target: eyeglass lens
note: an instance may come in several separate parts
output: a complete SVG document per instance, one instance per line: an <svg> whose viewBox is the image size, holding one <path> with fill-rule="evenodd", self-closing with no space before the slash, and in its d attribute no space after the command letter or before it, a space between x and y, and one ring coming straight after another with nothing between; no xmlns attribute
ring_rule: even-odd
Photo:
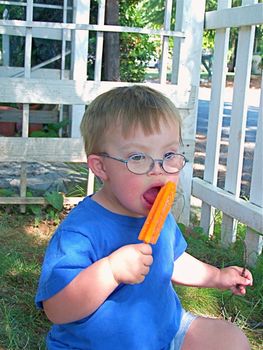
<svg viewBox="0 0 263 350"><path fill-rule="evenodd" d="M134 155L128 158L127 162L127 166L130 171L137 174L143 174L148 172L154 168L155 161L159 162L163 169L168 173L176 173L180 171L184 166L186 162L184 155L172 153L164 157L163 160L155 160L151 157L148 155L144 154L140 154Z"/></svg>

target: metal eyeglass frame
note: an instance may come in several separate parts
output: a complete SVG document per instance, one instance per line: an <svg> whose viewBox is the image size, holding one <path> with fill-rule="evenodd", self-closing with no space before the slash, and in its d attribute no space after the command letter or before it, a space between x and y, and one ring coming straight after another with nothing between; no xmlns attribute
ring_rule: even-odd
<svg viewBox="0 0 263 350"><path fill-rule="evenodd" d="M164 171L169 174L175 174L180 172L184 167L188 160L183 154L179 153L174 153L174 155L178 155L182 157L184 159L184 163L182 167L182 168L177 171L173 172L166 171L163 165L164 161L165 161L165 157L162 159L153 159L150 155L143 153L138 153L138 155L144 155L151 159L153 161L152 162L148 170L142 173L138 173L131 170L130 169L128 165L129 160L135 155L133 155L127 158L129 159L124 159L116 157L111 156L107 153L105 152L101 152L97 155L104 157L118 161L124 163L129 171L134 174L138 175L142 175L146 174L151 171L154 167L155 163L157 162Z"/></svg>

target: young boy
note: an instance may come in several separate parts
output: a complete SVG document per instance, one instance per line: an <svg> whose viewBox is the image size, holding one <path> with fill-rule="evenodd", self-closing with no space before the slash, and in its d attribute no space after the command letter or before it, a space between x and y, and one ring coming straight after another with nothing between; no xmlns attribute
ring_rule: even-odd
<svg viewBox="0 0 263 350"><path fill-rule="evenodd" d="M138 241L139 232L160 188L169 181L178 182L179 173L186 163L186 159L179 151L181 136L181 125L179 113L170 100L158 92L146 86L118 87L97 97L89 106L84 116L81 126L89 168L103 183L102 188L92 196L84 199L68 216L54 234L47 249L36 299L37 305L43 308L47 316L54 324L47 337L47 349L138 350L218 349L247 350L249 345L245 335L234 325L225 321L194 316L183 309L171 283L200 287L227 289L238 295L245 295L246 287L252 285L252 275L247 269L242 277L242 268L236 266L219 269L198 260L186 253L186 243L172 215L168 215L157 244L152 246Z"/></svg>

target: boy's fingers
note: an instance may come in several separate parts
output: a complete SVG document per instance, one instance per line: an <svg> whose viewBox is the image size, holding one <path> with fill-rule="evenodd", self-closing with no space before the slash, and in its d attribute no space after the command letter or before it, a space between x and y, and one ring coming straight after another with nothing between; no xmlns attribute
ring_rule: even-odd
<svg viewBox="0 0 263 350"><path fill-rule="evenodd" d="M140 248L139 248L141 253L147 255L151 255L152 253L152 248L150 244L142 243L140 243Z"/></svg>

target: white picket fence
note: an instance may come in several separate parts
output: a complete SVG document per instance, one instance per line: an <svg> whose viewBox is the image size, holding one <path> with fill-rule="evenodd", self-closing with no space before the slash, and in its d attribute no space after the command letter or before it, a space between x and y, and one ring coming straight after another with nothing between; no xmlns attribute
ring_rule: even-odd
<svg viewBox="0 0 263 350"><path fill-rule="evenodd" d="M258 4L253 0L243 0L242 7L231 8L231 1L218 1L218 10L206 14L205 21L205 29L215 29L216 31L211 95L204 174L204 179L193 178L193 195L202 199L201 225L209 235L213 234L215 210L219 209L223 214L221 233L222 242L226 245L236 241L237 221L247 225L246 241L248 264L255 264L258 255L262 253L263 215L263 161L262 152L263 140L262 135L263 127L262 123L263 115L263 92L261 87L261 94L255 147L249 201L244 200L240 198L240 192L248 103L248 91L250 79L252 58L254 41L255 25L263 23L263 4ZM238 27L238 43L234 82L231 121L227 157L225 185L223 189L217 188L219 158L220 150L226 76L227 55L229 40L229 32L231 27Z"/></svg>
<svg viewBox="0 0 263 350"><path fill-rule="evenodd" d="M21 161L21 174L20 197L0 197L0 204L13 204L46 203L43 197L26 198L27 182L27 163L36 161L59 162L85 162L85 155L79 133L79 125L86 105L98 94L115 86L127 83L101 81L104 32L123 32L147 34L161 39L162 44L160 77L159 82L150 85L168 95L180 110L183 118L183 126L184 152L189 160L181 176L181 191L184 197L181 205L178 200L177 211L180 222L189 223L190 203L191 193L202 200L201 226L211 235L213 229L213 221L215 209L223 211L222 239L225 244L235 241L235 229L237 220L247 225L246 245L250 264L254 263L262 250L263 219L262 214L263 200L262 171L262 120L263 98L261 97L257 136L254 157L250 197L249 201L242 200L239 196L247 105L247 93L250 75L255 25L263 24L263 4L256 1L244 0L241 7L231 8L231 0L218 0L218 10L204 14L205 0L176 0L176 29L171 30L171 11L174 1L166 0L163 30L104 25L105 7L105 0L99 0L97 24L89 24L90 10L90 1L73 0L73 7L68 6L68 0L63 0L63 5L55 7L63 12L63 21L59 23L33 21L33 11L36 6L53 8L47 4L34 4L34 0L28 0L21 3L13 1L0 1L1 4L27 7L25 21L4 19L0 20L0 36L8 48L8 36L13 35L25 37L24 67L9 67L8 59L4 56L4 64L0 69L0 103L22 103L22 137L0 137L0 162ZM216 29L211 98L204 179L192 178L195 142L195 136L203 29ZM229 142L225 190L217 188L217 176L226 74L227 51L229 39L229 31L231 27L239 27L239 35ZM43 139L28 137L29 122L33 116L29 108L31 103L50 105L55 104L60 106L59 118L63 117L63 106L70 106L71 114L71 137ZM61 55L52 59L61 58L61 69L45 69L46 62L33 68L31 62L32 38L46 38L61 41ZM97 43L94 80L87 80L87 68L88 40L90 31L96 31ZM167 84L167 66L169 46L169 37L174 39L173 51L172 82ZM70 71L65 69L65 60L67 55L71 55L72 67ZM93 193L94 177L89 175L88 186L88 193ZM69 10L73 10L73 21L68 24L66 15ZM70 203L80 200L75 198L67 198ZM66 50L66 43L70 43L70 50Z"/></svg>

